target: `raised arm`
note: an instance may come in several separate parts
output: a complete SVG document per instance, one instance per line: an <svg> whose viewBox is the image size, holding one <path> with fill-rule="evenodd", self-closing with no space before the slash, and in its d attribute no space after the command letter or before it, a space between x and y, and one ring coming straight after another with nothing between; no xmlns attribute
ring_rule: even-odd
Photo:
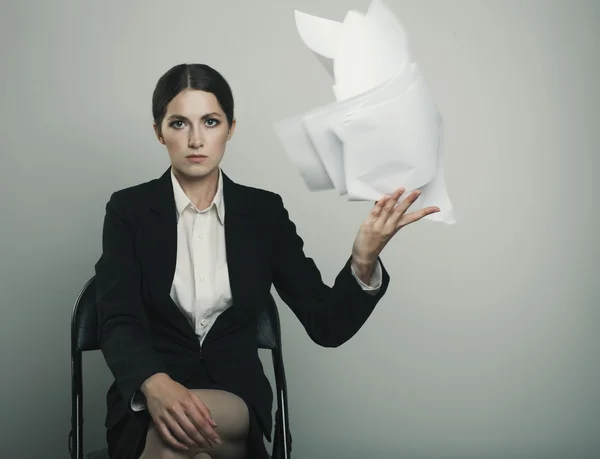
<svg viewBox="0 0 600 459"><path fill-rule="evenodd" d="M359 331L370 315L378 302L385 293L389 284L389 275L378 258L381 269L381 284L376 293L363 289L351 269L351 257L349 257L336 278L333 287L327 286L322 280L321 274L313 260L305 255L303 249L304 242L297 233L295 224L291 221L280 196L276 195L272 221L276 249L273 255L273 283L280 296L299 319L313 341L324 347L336 347L346 342Z"/></svg>

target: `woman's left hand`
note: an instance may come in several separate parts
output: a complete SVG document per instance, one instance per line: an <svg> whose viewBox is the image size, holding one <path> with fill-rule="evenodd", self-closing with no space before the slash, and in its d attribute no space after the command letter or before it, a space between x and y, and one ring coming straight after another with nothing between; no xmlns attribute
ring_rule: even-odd
<svg viewBox="0 0 600 459"><path fill-rule="evenodd" d="M406 213L408 209L420 195L420 191L414 191L396 206L399 199L406 190L400 187L392 196L386 196L377 201L366 220L361 225L353 245L352 254L352 262L360 277L369 279L378 257L386 245L399 230L405 226L421 219L426 216L440 211L438 207L429 207L410 213Z"/></svg>

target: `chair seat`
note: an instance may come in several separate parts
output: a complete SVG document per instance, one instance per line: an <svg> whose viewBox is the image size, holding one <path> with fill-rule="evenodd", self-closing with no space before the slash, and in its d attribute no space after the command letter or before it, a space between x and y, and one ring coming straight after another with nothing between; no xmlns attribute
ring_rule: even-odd
<svg viewBox="0 0 600 459"><path fill-rule="evenodd" d="M86 455L86 459L110 459L108 452L108 449L102 449L104 450L100 450L92 452Z"/></svg>

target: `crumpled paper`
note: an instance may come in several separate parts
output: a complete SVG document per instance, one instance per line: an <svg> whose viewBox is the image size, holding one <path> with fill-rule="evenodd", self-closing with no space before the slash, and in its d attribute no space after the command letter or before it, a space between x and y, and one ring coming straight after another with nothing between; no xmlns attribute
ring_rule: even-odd
<svg viewBox="0 0 600 459"><path fill-rule="evenodd" d="M422 193L408 211L412 211L435 205L441 210L424 218L450 224L455 223L453 208L446 189L443 161L443 121L418 65L411 59L407 36L402 26L382 0L373 0L366 14L350 10L342 23L295 11L296 27L301 39L333 76L335 102L275 123L274 129L286 152L310 191L334 190L351 201L375 201L401 187L406 189L405 196L415 189Z"/></svg>

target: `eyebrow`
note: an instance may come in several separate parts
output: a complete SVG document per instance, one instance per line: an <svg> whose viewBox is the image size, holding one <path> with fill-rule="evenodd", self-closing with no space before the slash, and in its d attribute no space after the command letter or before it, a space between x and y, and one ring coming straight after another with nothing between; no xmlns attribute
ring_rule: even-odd
<svg viewBox="0 0 600 459"><path fill-rule="evenodd" d="M219 117L223 116L220 113L216 112L213 112L205 114L201 117L201 120L206 120L213 117ZM189 119L185 116L177 114L173 114L168 117L168 120L176 119L187 120Z"/></svg>

